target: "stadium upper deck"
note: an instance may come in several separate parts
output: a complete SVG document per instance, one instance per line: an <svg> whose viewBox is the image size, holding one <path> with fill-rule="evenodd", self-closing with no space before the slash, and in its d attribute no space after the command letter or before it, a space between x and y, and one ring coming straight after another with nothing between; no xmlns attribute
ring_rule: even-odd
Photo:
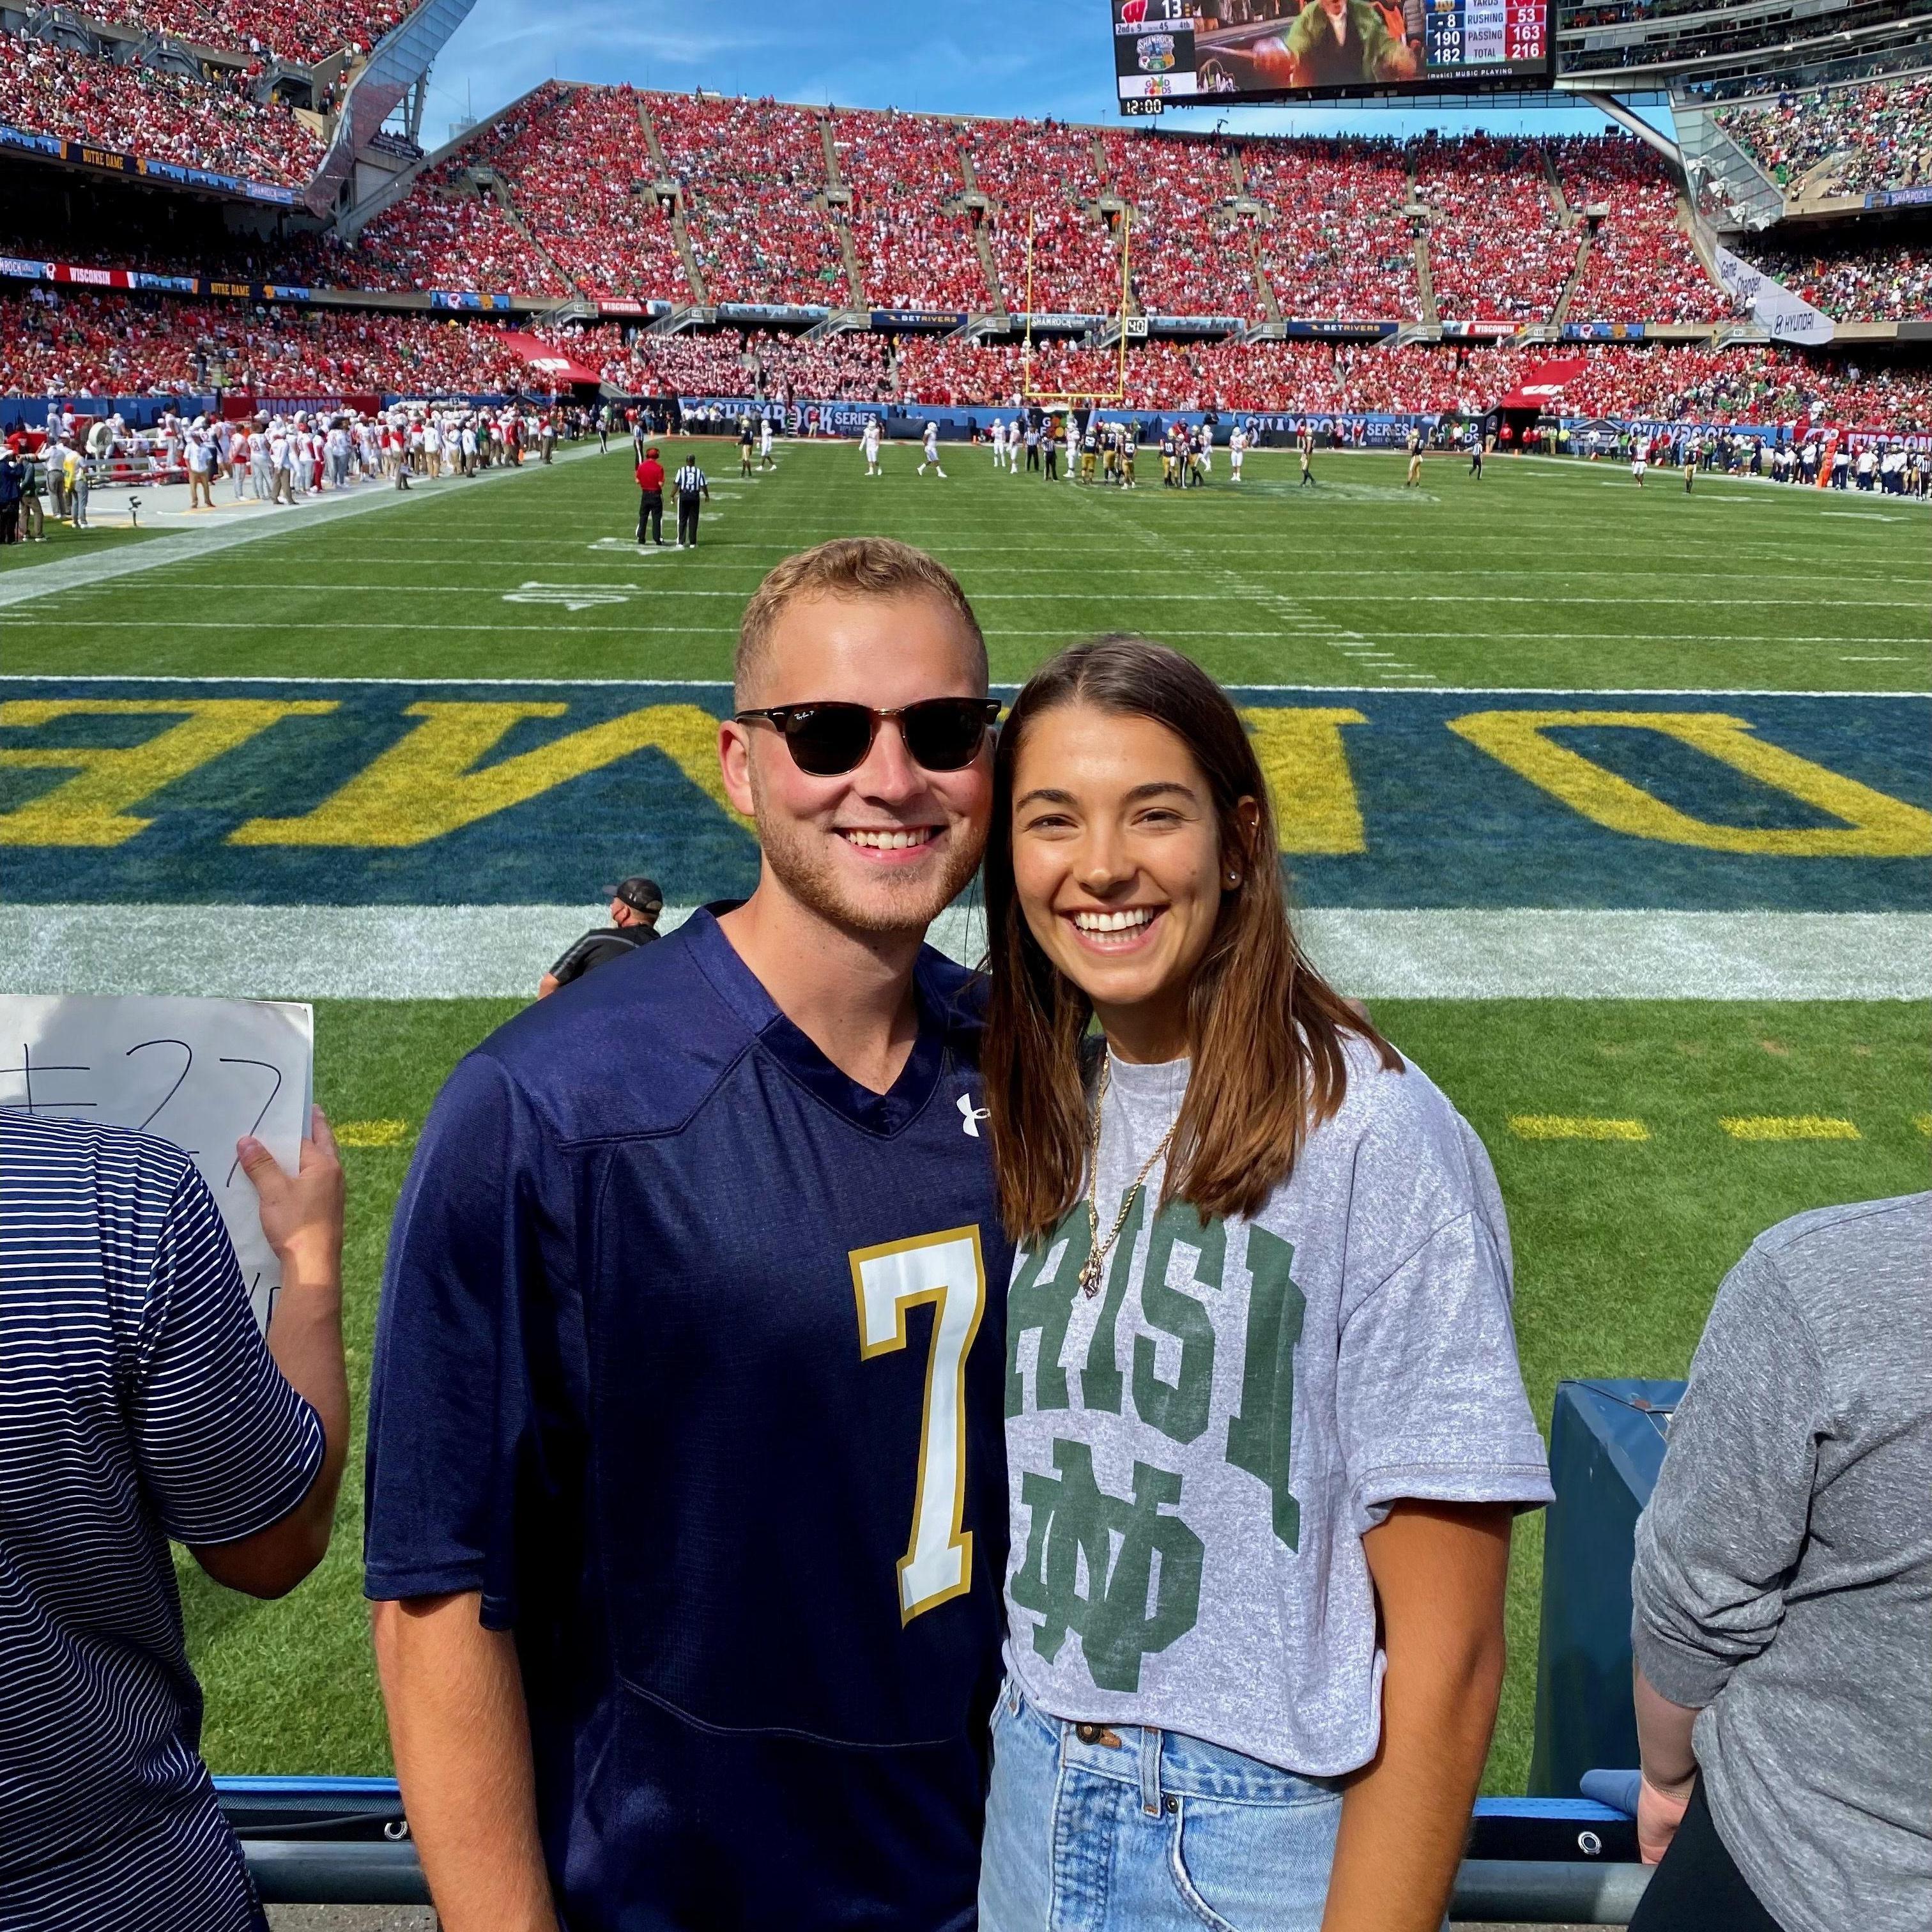
<svg viewBox="0 0 1932 1932"><path fill-rule="evenodd" d="M332 278L353 286L422 288L493 286L516 293L640 297L682 305L740 303L1108 315L1121 307L1121 228L1129 227L1127 308L1144 316L1396 321L1723 321L1732 310L1700 260L1678 185L1651 149L1620 134L1557 145L1474 136L1408 142L1229 140L1036 123L874 113L548 83L480 138L434 166L344 250Z"/></svg>

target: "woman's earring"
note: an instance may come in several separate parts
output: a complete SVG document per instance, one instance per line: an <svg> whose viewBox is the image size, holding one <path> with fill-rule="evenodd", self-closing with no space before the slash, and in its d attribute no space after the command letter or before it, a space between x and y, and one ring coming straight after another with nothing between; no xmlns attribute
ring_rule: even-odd
<svg viewBox="0 0 1932 1932"><path fill-rule="evenodd" d="M1227 876L1227 883L1230 887L1238 886L1240 882L1240 874L1231 871Z"/></svg>

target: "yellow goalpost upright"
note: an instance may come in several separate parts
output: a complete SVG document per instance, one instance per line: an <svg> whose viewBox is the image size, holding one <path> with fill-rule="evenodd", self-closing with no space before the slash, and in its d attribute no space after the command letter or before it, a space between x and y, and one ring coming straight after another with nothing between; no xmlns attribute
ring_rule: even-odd
<svg viewBox="0 0 1932 1932"><path fill-rule="evenodd" d="M1022 400L1034 404L1121 404L1126 399L1126 367L1127 350L1127 313L1130 291L1130 270L1132 208L1124 205L1121 212L1120 238L1120 300L1118 315L1117 386L1114 392L1036 391L1031 380L1034 218L1029 214L1026 255L1026 320L1022 356Z"/></svg>

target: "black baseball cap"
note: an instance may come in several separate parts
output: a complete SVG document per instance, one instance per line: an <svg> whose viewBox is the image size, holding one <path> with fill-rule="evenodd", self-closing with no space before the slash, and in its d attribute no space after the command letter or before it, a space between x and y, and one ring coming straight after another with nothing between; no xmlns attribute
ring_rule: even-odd
<svg viewBox="0 0 1932 1932"><path fill-rule="evenodd" d="M602 889L604 897L617 900L641 913L661 910L664 903L663 895L657 884L646 876L635 875Z"/></svg>

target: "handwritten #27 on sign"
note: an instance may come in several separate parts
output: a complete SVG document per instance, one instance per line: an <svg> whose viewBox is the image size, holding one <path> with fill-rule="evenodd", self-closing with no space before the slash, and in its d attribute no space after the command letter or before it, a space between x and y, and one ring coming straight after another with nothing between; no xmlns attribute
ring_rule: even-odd
<svg viewBox="0 0 1932 1932"><path fill-rule="evenodd" d="M134 1128L170 1141L191 1156L214 1198L236 1251L257 1323L266 1329L280 1280L279 1264L261 1232L253 1185L238 1166L235 1143L245 1134L260 1138L287 1172L294 1170L310 1113L313 1067L313 1009L304 1004L212 998L0 995L0 1106L34 1114Z"/></svg>

